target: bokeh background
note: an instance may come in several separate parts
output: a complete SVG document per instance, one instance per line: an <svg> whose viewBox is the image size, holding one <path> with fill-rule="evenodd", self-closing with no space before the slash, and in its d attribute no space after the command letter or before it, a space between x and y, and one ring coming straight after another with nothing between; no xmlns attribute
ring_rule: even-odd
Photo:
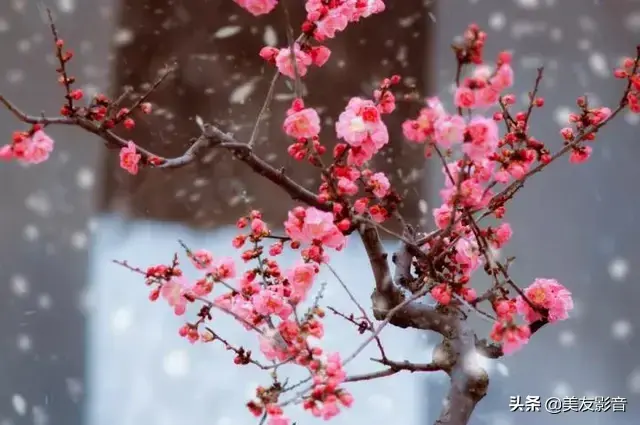
<svg viewBox="0 0 640 425"><path fill-rule="evenodd" d="M243 407L257 384L269 382L264 374L231 366L232 356L217 345L191 346L176 335L180 321L165 306L148 303L141 279L110 262L124 258L141 266L168 261L182 239L190 246L228 255L233 220L250 206L263 205L270 223L279 224L289 204L275 188L261 182L226 155L215 154L186 169L168 173L148 172L134 178L115 167L115 152L108 152L97 139L72 128L51 129L58 145L50 161L35 167L0 163L0 299L0 425L207 424L240 425L257 423ZM529 182L507 213L515 233L504 254L518 257L512 269L515 280L524 286L536 277L556 277L573 292L577 306L570 320L541 330L521 354L485 364L491 375L490 393L477 408L472 424L637 424L639 419L640 365L638 354L638 271L634 266L639 254L638 205L637 128L640 117L626 114L602 132L589 163L571 167L563 160ZM177 60L179 70L155 96L156 114L140 120L131 138L166 155L180 153L197 131L194 115L213 120L243 139L248 135L266 93L272 71L255 56L262 44L285 44L287 22L296 28L302 13L302 2L283 1L279 10L267 17L253 18L229 0L178 2L162 0L7 0L0 3L0 92L29 112L56 114L63 90L56 84L50 34L42 10L52 8L59 30L77 54L70 67L86 92L120 93L126 85L140 91L166 63ZM514 50L517 93L524 101L539 65L546 68L541 91L547 106L534 115L535 136L557 149L561 144L558 134L579 95L587 93L592 102L615 105L622 85L611 77L611 69L640 42L640 2L629 0L444 0L429 2L406 0L392 3L389 11L352 27L331 44L335 56L324 69L311 69L307 86L309 104L320 105L327 117L336 117L348 97L367 94L380 78L397 72L409 77L403 91L436 94L448 102L454 62L448 44L471 22L477 22L489 32L488 59L504 49ZM354 407L334 420L338 424L430 424L436 419L447 383L444 375L404 375L351 386L357 398ZM407 208L404 215L426 226L443 180L439 168L424 161L398 137L399 120L390 122L394 148L377 166L390 171L413 205L424 199L428 208ZM627 397L627 413L509 413L509 396ZM291 99L291 88L279 84L270 114L260 132L259 151L275 164L284 165L308 185L314 180L287 161L278 123ZM388 329L384 333L387 349L398 360L428 361L435 338L425 334ZM336 255L334 267L366 304L371 288L366 261L355 240L344 254ZM329 316L326 346L349 354L362 338L342 321ZM345 311L353 311L332 275L325 275L325 303ZM252 337L221 316L215 324L221 335L251 347ZM0 111L0 128L7 138L21 126L5 111ZM370 351L348 369L351 374L371 370ZM293 416L302 424L317 422L294 409ZM415 113L416 105L401 104L399 116ZM488 324L478 321L482 333Z"/></svg>

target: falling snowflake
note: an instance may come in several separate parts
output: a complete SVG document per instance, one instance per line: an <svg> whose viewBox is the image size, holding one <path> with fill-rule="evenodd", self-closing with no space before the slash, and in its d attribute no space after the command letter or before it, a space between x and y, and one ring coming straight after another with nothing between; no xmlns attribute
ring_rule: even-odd
<svg viewBox="0 0 640 425"><path fill-rule="evenodd" d="M629 271L629 266L627 260L620 258L616 258L609 264L608 271L610 276L612 280L617 281L621 281L625 279Z"/></svg>

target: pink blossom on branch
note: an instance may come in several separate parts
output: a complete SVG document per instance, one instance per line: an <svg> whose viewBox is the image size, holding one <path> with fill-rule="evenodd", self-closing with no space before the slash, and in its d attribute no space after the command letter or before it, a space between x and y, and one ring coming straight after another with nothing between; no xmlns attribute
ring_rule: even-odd
<svg viewBox="0 0 640 425"><path fill-rule="evenodd" d="M523 291L528 300L533 306L547 311L547 320L551 323L558 321L565 320L569 317L568 312L573 309L573 301L570 292L563 286L554 279L550 279L538 278L528 287ZM519 313L523 315L527 322L531 323L537 320L541 320L542 316L539 311L534 310L531 305L520 296L516 301L516 305Z"/></svg>
<svg viewBox="0 0 640 425"><path fill-rule="evenodd" d="M255 16L267 14L273 10L278 4L278 0L232 0L237 4Z"/></svg>
<svg viewBox="0 0 640 425"><path fill-rule="evenodd" d="M120 150L120 166L125 170L131 174L136 175L139 170L139 163L141 159L141 155L137 151L136 144L130 141L127 145Z"/></svg>
<svg viewBox="0 0 640 425"><path fill-rule="evenodd" d="M318 136L321 128L320 123L320 118L317 112L311 108L304 108L304 103L300 100L296 100L287 112L287 117L284 122L283 129L288 136L296 138L304 138L309 139Z"/></svg>
<svg viewBox="0 0 640 425"><path fill-rule="evenodd" d="M0 147L0 159L9 160L14 159L26 164L40 164L48 159L54 147L54 141L43 131L39 125L35 125L30 132L18 132L14 133L13 140L11 144Z"/></svg>
<svg viewBox="0 0 640 425"><path fill-rule="evenodd" d="M142 167L178 167L192 163L203 150L224 148L305 205L291 209L284 224L284 235L277 235L257 209L239 218L231 246L239 251L240 262L203 250L187 251L188 260L202 275L192 281L185 278L176 255L169 265L150 266L146 271L120 264L144 276L151 301L164 301L176 315L184 315L190 303L199 305L195 318L181 326L177 333L191 343L216 341L233 353L235 365L252 364L273 374L272 386L256 388L255 398L246 404L250 412L270 425L291 425L282 408L297 401L312 415L328 420L353 404L353 398L343 384L392 375L402 370L417 371L448 370L454 386L468 388L456 380L466 377L480 395L487 385L469 374L459 353L449 353L445 363L416 364L389 360L378 335L387 324L439 332L447 342L494 358L510 354L525 346L540 326L567 319L574 304L569 291L555 280L539 278L522 291L509 277L511 262L500 262L493 250L505 248L514 231L504 219L508 203L522 186L522 182L565 153L571 163L585 162L594 150L597 131L625 108L640 114L640 59L624 59L614 76L628 83L617 109L590 107L587 98L577 98L577 108L560 134L565 147L554 153L533 135L529 119L533 109L545 106L538 92L542 69L538 74L528 107L517 112L515 94L505 93L514 82L510 53L500 52L494 66L484 62L486 33L471 24L453 47L459 68L453 100L456 112L447 112L438 98L428 98L418 114L401 125L406 140L423 146L425 155L439 160L444 178L442 204L431 211L438 230L425 236L405 223L402 236L386 228L386 222L397 217L403 200L388 176L366 164L389 145L389 132L381 116L395 112L397 76L384 79L368 99L353 96L335 122L335 136L341 140L331 151L320 140L321 123L318 111L296 98L282 121L283 134L293 139L286 152L297 161L305 160L316 169L322 181L316 189L306 188L256 155L252 148L214 126L201 125L203 133L181 158L162 158L109 132L115 127L134 128L132 111L151 112L151 104L140 101L129 108L114 105L105 95L96 96L83 108L73 103L84 98L83 90L72 88L75 78L67 76L66 63L73 57L54 31L59 80L66 92L60 118L26 116L0 95L0 101L31 130L15 134L11 143L0 148L0 158L35 163L48 159L54 143L43 131L44 125L63 124L78 126L120 149L120 166L133 175ZM374 275L373 318L354 300L361 316L333 311L369 337L349 358L322 350L325 316L317 275L330 262L326 249L342 250L350 235L360 235ZM307 0L302 32L292 48L265 47L258 54L289 78L305 78L311 65L322 67L330 58L330 50L321 44L360 20L386 8L382 0ZM234 318L245 330L255 333L260 349L257 356L216 334L208 325L214 321L213 309ZM366 375L347 376L344 367L374 339L381 350L380 363L389 368ZM460 338L467 330L460 309L474 310L495 322L488 337L498 345L482 340ZM283 395L308 381L286 388L276 375L280 362L304 368L309 383L287 402ZM235 0L255 16L275 9L277 0ZM473 286L473 273L484 270L493 281L492 288L480 295ZM383 232L401 239L401 246L390 259L379 237ZM284 250L294 250L298 258L292 266L279 263ZM438 306L414 303L429 293ZM464 393L472 410L479 397ZM455 414L462 406L454 406L442 415ZM481 221L487 217L497 222L489 225ZM341 282L348 295L351 283ZM276 364L262 365L262 357Z"/></svg>
<svg viewBox="0 0 640 425"><path fill-rule="evenodd" d="M343 248L346 242L345 236L339 229L334 222L334 217L333 213L321 211L313 207L305 209L297 207L289 213L288 220L284 223L285 231L291 239L297 242L308 244L318 242L325 246L339 250Z"/></svg>

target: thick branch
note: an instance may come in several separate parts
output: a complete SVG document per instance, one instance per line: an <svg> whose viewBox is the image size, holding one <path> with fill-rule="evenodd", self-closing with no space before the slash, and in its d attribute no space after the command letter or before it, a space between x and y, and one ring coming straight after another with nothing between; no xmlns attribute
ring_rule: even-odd
<svg viewBox="0 0 640 425"><path fill-rule="evenodd" d="M413 259L413 255L411 253L411 249L403 242L398 250L398 251L393 254L392 259L393 262L396 267L394 275L394 281L401 287L413 292L412 284L414 280L411 274L411 268ZM415 240L415 231L411 226L407 225L404 231L403 237L412 242Z"/></svg>
<svg viewBox="0 0 640 425"><path fill-rule="evenodd" d="M456 324L452 338L445 338L445 345L449 345L449 355L453 365L449 373L451 386L445 400L443 408L439 417L434 425L466 425L477 404L487 394L489 383L489 377L485 370L478 364L474 363L475 342L476 336L472 329L460 319Z"/></svg>
<svg viewBox="0 0 640 425"><path fill-rule="evenodd" d="M403 328L411 328L436 331L444 335L447 334L447 323L449 318L432 307L414 302L428 292L426 285L421 292L415 294L411 299L406 299L401 289L395 286L387 259L388 255L385 251L376 228L370 224L364 223L358 229L373 271L376 286L372 296L374 317L378 320L383 320L395 326ZM395 257L406 257L405 253L401 251Z"/></svg>

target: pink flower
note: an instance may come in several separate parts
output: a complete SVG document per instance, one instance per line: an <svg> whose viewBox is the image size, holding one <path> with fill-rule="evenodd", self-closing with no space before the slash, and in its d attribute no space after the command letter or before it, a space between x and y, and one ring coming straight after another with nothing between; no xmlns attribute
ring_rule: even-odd
<svg viewBox="0 0 640 425"><path fill-rule="evenodd" d="M30 138L24 139L25 147L24 154L22 161L26 163L37 164L41 163L47 160L54 147L54 142L44 131L38 130Z"/></svg>
<svg viewBox="0 0 640 425"><path fill-rule="evenodd" d="M175 277L171 280L162 284L160 295L167 301L170 306L174 308L174 313L177 315L183 315L186 310L187 300L184 296L188 291L188 284L185 277Z"/></svg>
<svg viewBox="0 0 640 425"><path fill-rule="evenodd" d="M467 87L457 87L454 97L454 103L456 107L463 108L472 108L475 103L475 94L473 90Z"/></svg>
<svg viewBox="0 0 640 425"><path fill-rule="evenodd" d="M316 110L311 108L306 108L299 111L291 113L284 121L283 128L286 134L294 138L303 138L310 139L319 135L321 127L320 124L320 118Z"/></svg>
<svg viewBox="0 0 640 425"><path fill-rule="evenodd" d="M275 331L268 331L259 337L259 346L260 350L263 354L267 360L272 361L272 360L283 361L287 360L290 356L287 352L282 350L276 343L275 338L276 338Z"/></svg>
<svg viewBox="0 0 640 425"><path fill-rule="evenodd" d="M313 64L321 68L328 60L331 54L331 50L325 46L314 46L310 48L310 54L312 58Z"/></svg>
<svg viewBox="0 0 640 425"><path fill-rule="evenodd" d="M495 230L494 236L492 241L492 245L496 248L500 248L504 246L511 238L513 232L509 223L503 223L497 228Z"/></svg>
<svg viewBox="0 0 640 425"><path fill-rule="evenodd" d="M321 415L324 420L328 420L336 416L340 413L340 410L337 403L337 397L333 397L336 399L325 400L322 405L321 411Z"/></svg>
<svg viewBox="0 0 640 425"><path fill-rule="evenodd" d="M476 117L471 120L466 129L471 141L463 144L463 152L468 155L471 160L480 162L487 156L492 153L497 149L499 138L499 134L497 125L495 121L491 119L480 117Z"/></svg>
<svg viewBox="0 0 640 425"><path fill-rule="evenodd" d="M314 35L318 41L322 41L328 38L334 38L336 33L339 32L344 31L348 24L349 20L347 16L343 13L341 9L330 9L326 15L322 19L315 22L316 28Z"/></svg>
<svg viewBox="0 0 640 425"><path fill-rule="evenodd" d="M507 300L503 299L496 302L494 306L494 309L497 315L498 319L505 321L512 321L513 317L517 312L516 304L514 300Z"/></svg>
<svg viewBox="0 0 640 425"><path fill-rule="evenodd" d="M503 64L497 71L495 76L492 78L491 83L497 90L503 90L509 88L513 85L514 81L514 73L512 67L508 64Z"/></svg>
<svg viewBox="0 0 640 425"><path fill-rule="evenodd" d="M460 265L467 269L472 270L476 269L479 265L480 259L479 260L480 254L476 242L466 238L462 238L458 240L455 246L456 250L455 261Z"/></svg>
<svg viewBox="0 0 640 425"><path fill-rule="evenodd" d="M430 98L426 100L427 106L421 110L418 117L414 120L408 120L402 123L403 134L408 140L417 143L423 143L434 135L435 123L446 116L446 113L439 99L435 98Z"/></svg>
<svg viewBox="0 0 640 425"><path fill-rule="evenodd" d="M474 302L477 298L477 294L476 290L472 288L465 287L460 290L460 292L465 301L469 302L470 303Z"/></svg>
<svg viewBox="0 0 640 425"><path fill-rule="evenodd" d="M126 147L121 148L120 153L120 167L124 169L133 175L137 174L139 170L139 164L141 157L141 155L137 153L136 146L132 141L129 141Z"/></svg>
<svg viewBox="0 0 640 425"><path fill-rule="evenodd" d="M368 199L366 198L363 198L356 200L354 204L354 211L358 214L362 214L366 211L368 203Z"/></svg>
<svg viewBox="0 0 640 425"><path fill-rule="evenodd" d="M262 220L258 218L254 218L251 222L251 227L252 235L256 236L257 237L261 237L269 234L269 230L266 223Z"/></svg>
<svg viewBox="0 0 640 425"><path fill-rule="evenodd" d="M337 183L337 187L340 194L351 196L357 194L359 189L357 184L351 180L345 177L340 177Z"/></svg>
<svg viewBox="0 0 640 425"><path fill-rule="evenodd" d="M591 111L590 120L592 125L600 125L605 121L611 116L612 112L608 107L602 107Z"/></svg>
<svg viewBox="0 0 640 425"><path fill-rule="evenodd" d="M570 163L577 164L586 162L590 157L592 153L592 149L591 146L581 146L576 149L572 149L569 160Z"/></svg>
<svg viewBox="0 0 640 425"><path fill-rule="evenodd" d="M528 342L531 335L529 327L525 325L521 326L510 325L506 325L502 322L496 322L493 326L491 333L491 338L498 342L502 342L502 349L505 355L510 355L523 347Z"/></svg>
<svg viewBox="0 0 640 425"><path fill-rule="evenodd" d="M284 48L279 51L275 58L275 64L279 71L284 75L292 79L296 79L296 69L297 71L298 77L303 77L306 75L308 66L312 64L312 59L310 55L301 50L300 46L296 43L294 46L295 68L292 59L292 55L289 48Z"/></svg>
<svg viewBox="0 0 640 425"><path fill-rule="evenodd" d="M548 320L550 323L567 319L568 313L573 307L573 301L570 292L563 286L553 279L549 279L537 278L529 287L524 290L524 294L531 303L538 307L548 311ZM530 323L543 318L522 297L516 298L516 305L518 312L524 316L525 320Z"/></svg>
<svg viewBox="0 0 640 425"><path fill-rule="evenodd" d="M376 205L372 206L374 207L369 208L369 215L370 213L372 219L377 223L383 223L388 217L384 209Z"/></svg>
<svg viewBox="0 0 640 425"><path fill-rule="evenodd" d="M12 146L8 144L1 146L0 148L0 159L4 160L8 160L13 159L14 155L13 156Z"/></svg>
<svg viewBox="0 0 640 425"><path fill-rule="evenodd" d="M433 210L433 213L436 224L439 229L444 229L448 226L451 221L452 207L447 204L443 204L442 206Z"/></svg>
<svg viewBox="0 0 640 425"><path fill-rule="evenodd" d="M462 142L466 125L465 121L460 115L454 115L452 116L448 116L436 121L434 129L435 129L435 139L438 144L445 148L450 148L452 144L458 143Z"/></svg>
<svg viewBox="0 0 640 425"><path fill-rule="evenodd" d="M500 91L494 86L488 86L484 88L477 90L475 94L476 106L481 107L489 107L494 105L498 102L500 95Z"/></svg>
<svg viewBox="0 0 640 425"><path fill-rule="evenodd" d="M215 280L219 280L232 279L236 277L236 268L234 259L230 257L224 257L215 261L211 267L210 266L209 272Z"/></svg>
<svg viewBox="0 0 640 425"><path fill-rule="evenodd" d="M443 284L436 285L431 291L431 296L439 303L443 305L448 305L451 301L452 296L451 292L451 288L446 284L442 283Z"/></svg>
<svg viewBox="0 0 640 425"><path fill-rule="evenodd" d="M234 0L237 4L255 16L263 15L268 13L272 11L276 6L278 2L277 0Z"/></svg>
<svg viewBox="0 0 640 425"><path fill-rule="evenodd" d="M368 141L373 142L373 146L376 151L380 149L388 143L389 138L387 129L385 125L381 120L380 112L373 101L354 97L349 102L344 112L340 114L338 122L336 124L336 135L353 147L359 147Z"/></svg>
<svg viewBox="0 0 640 425"><path fill-rule="evenodd" d="M481 80L482 81L486 81L491 77L492 73L492 69L490 66L486 65L479 65L474 68L472 73L471 76L473 79Z"/></svg>
<svg viewBox="0 0 640 425"><path fill-rule="evenodd" d="M202 249L193 253L191 260L194 266L199 270L203 270L210 266L211 262L212 262L213 258L212 254L206 250Z"/></svg>
<svg viewBox="0 0 640 425"><path fill-rule="evenodd" d="M490 200L491 196L487 194L485 189L483 188L481 184L474 179L470 178L471 179L464 180L460 185L460 195L462 203L466 206L473 207L483 207Z"/></svg>
<svg viewBox="0 0 640 425"><path fill-rule="evenodd" d="M326 246L336 249L342 249L346 241L345 237L334 223L334 215L330 212L324 212L313 207L305 209L299 208L289 212L288 219L284 224L286 233L292 240L304 243L311 243L314 241L319 241Z"/></svg>
<svg viewBox="0 0 640 425"><path fill-rule="evenodd" d="M293 310L291 306L283 296L271 288L267 288L260 291L259 293L252 296L251 300L256 312L261 315L268 316L274 314L278 316L283 320L287 319L292 314Z"/></svg>
<svg viewBox="0 0 640 425"><path fill-rule="evenodd" d="M369 180L369 183L372 188L373 192L376 197L381 198L385 197L389 193L390 187L390 183L388 179L384 173L379 172L372 175Z"/></svg>
<svg viewBox="0 0 640 425"><path fill-rule="evenodd" d="M303 263L287 271L286 275L289 282L292 287L292 293L290 297L291 300L296 303L304 300L307 294L314 282L318 270L315 265L308 263Z"/></svg>
<svg viewBox="0 0 640 425"><path fill-rule="evenodd" d="M291 423L290 419L283 415L268 415L267 425L290 425Z"/></svg>
<svg viewBox="0 0 640 425"><path fill-rule="evenodd" d="M240 322L246 330L254 330L252 324L260 321L260 315L256 313L252 303L243 299L239 299L237 296L233 303L230 311L238 318Z"/></svg>

